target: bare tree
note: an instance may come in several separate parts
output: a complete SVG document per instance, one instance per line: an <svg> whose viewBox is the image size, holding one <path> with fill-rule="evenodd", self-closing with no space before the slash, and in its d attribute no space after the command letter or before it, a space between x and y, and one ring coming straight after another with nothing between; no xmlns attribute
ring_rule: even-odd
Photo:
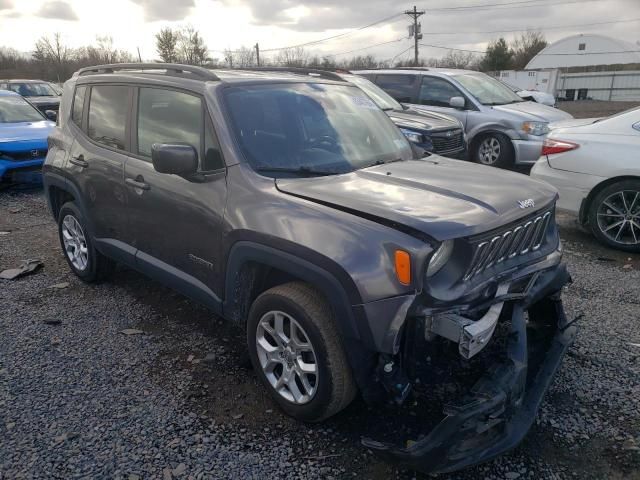
<svg viewBox="0 0 640 480"><path fill-rule="evenodd" d="M57 32L51 38L47 36L42 36L36 43L33 57L40 65L44 73L52 73L55 79L59 82L63 79L68 78L73 54L73 50L64 44L62 40L61 34Z"/></svg>
<svg viewBox="0 0 640 480"><path fill-rule="evenodd" d="M471 67L472 65L477 64L477 57L472 53L462 52L450 50L445 57L442 58L437 61L437 66L443 68L467 69Z"/></svg>
<svg viewBox="0 0 640 480"><path fill-rule="evenodd" d="M307 65L309 58L309 56L303 47L294 47L281 50L275 57L275 63L282 66L303 67Z"/></svg>
<svg viewBox="0 0 640 480"><path fill-rule="evenodd" d="M155 35L156 41L156 50L162 61L168 63L176 62L178 57L177 47L178 39L178 32L173 31L171 28L167 27L162 29Z"/></svg>
<svg viewBox="0 0 640 480"><path fill-rule="evenodd" d="M207 54L208 50L201 35L199 33L193 26L188 26L178 33L177 46L177 50L181 61L187 64L194 65L203 65L207 60Z"/></svg>
<svg viewBox="0 0 640 480"><path fill-rule="evenodd" d="M522 33L511 42L511 48L513 68L517 70L521 70L524 69L531 59L547 46L547 42L543 33L539 31L535 31L529 30L529 31Z"/></svg>

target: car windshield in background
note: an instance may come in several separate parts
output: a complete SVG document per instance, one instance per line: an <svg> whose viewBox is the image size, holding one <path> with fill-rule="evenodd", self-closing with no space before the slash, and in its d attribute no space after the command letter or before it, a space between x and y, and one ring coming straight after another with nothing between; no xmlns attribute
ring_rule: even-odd
<svg viewBox="0 0 640 480"><path fill-rule="evenodd" d="M375 102L377 106L384 110L403 110L403 106L383 90L367 79L356 75L348 75L343 77L358 87L362 90Z"/></svg>
<svg viewBox="0 0 640 480"><path fill-rule="evenodd" d="M22 98L17 96L0 96L0 123L12 123L33 122L37 122L45 120L39 111Z"/></svg>
<svg viewBox="0 0 640 480"><path fill-rule="evenodd" d="M411 159L413 154L408 141L383 112L360 90L352 86L301 83L297 84L231 87L225 90L226 102L231 114L232 125L243 152L255 170L269 176L294 175L306 176L344 173L374 165L395 161Z"/></svg>
<svg viewBox="0 0 640 480"><path fill-rule="evenodd" d="M455 75L455 79L477 99L482 105L504 105L523 101L523 99L516 94L509 88L499 81L489 76L482 73L464 73L466 74Z"/></svg>
<svg viewBox="0 0 640 480"><path fill-rule="evenodd" d="M8 89L26 97L49 96L57 96L57 94L49 84L45 83L8 83Z"/></svg>

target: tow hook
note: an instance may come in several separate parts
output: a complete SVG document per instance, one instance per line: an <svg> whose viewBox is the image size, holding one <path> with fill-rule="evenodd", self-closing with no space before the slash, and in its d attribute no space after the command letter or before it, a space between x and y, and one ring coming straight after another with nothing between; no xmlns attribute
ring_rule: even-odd
<svg viewBox="0 0 640 480"><path fill-rule="evenodd" d="M411 391L411 384L406 374L398 362L395 362L392 357L385 355L381 355L379 360L378 371L379 378L384 388L391 397L394 403L400 405L404 403Z"/></svg>

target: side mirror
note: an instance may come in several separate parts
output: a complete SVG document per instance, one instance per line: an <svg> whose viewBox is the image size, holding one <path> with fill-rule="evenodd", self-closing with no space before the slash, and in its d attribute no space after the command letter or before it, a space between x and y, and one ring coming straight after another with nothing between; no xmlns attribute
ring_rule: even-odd
<svg viewBox="0 0 640 480"><path fill-rule="evenodd" d="M151 155L154 169L160 173L182 175L190 175L196 173L198 166L198 155L196 150L193 146L186 144L169 144L153 143Z"/></svg>
<svg viewBox="0 0 640 480"><path fill-rule="evenodd" d="M449 101L449 105L453 108L460 109L464 109L466 104L466 102L464 98L459 96L454 96L456 97L451 97Z"/></svg>
<svg viewBox="0 0 640 480"><path fill-rule="evenodd" d="M46 110L45 113L46 118L50 120L55 122L57 119L57 112L53 110Z"/></svg>

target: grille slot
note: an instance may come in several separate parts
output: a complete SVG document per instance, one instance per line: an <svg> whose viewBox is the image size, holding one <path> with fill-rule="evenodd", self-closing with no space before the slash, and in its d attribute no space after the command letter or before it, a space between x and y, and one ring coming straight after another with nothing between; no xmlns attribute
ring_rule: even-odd
<svg viewBox="0 0 640 480"><path fill-rule="evenodd" d="M463 132L458 129L456 130L451 130L444 132L437 132L430 135L431 140L434 147L435 153L445 152L457 149L462 147L464 142Z"/></svg>
<svg viewBox="0 0 640 480"><path fill-rule="evenodd" d="M47 148L40 148L38 149L25 150L17 151L0 151L0 159L10 161L17 162L40 159L46 157L47 153Z"/></svg>
<svg viewBox="0 0 640 480"><path fill-rule="evenodd" d="M548 211L536 217L515 225L507 230L495 235L490 239L484 240L474 245L474 251L471 263L462 279L467 280L487 269L506 260L535 251L539 250L544 243L553 211Z"/></svg>

